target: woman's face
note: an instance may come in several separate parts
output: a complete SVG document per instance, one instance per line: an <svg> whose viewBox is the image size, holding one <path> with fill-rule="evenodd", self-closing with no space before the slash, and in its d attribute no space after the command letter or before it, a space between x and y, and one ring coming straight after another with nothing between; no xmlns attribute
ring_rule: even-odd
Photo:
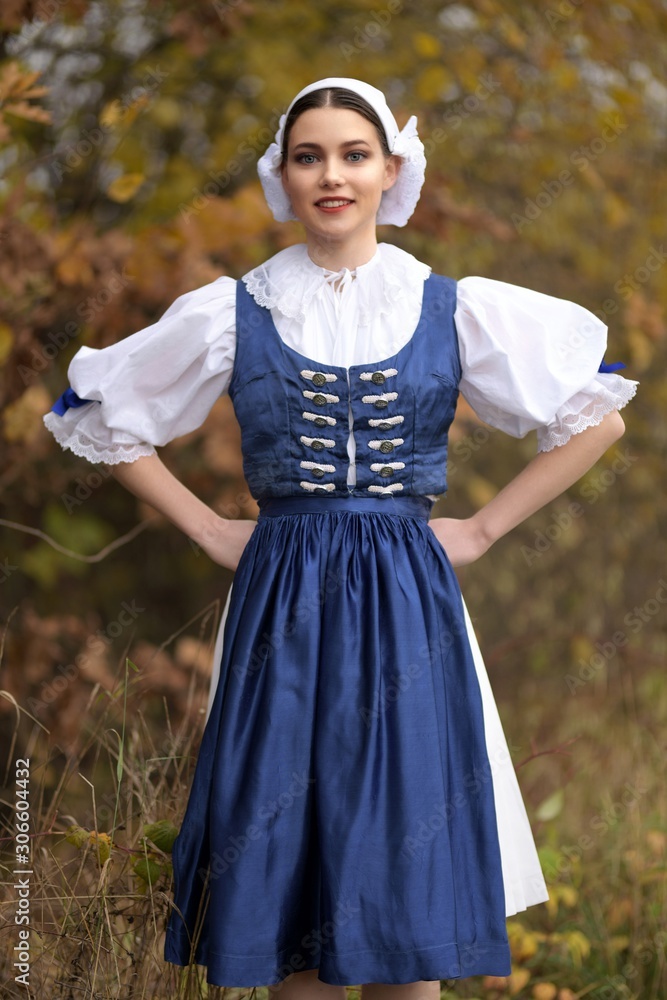
<svg viewBox="0 0 667 1000"><path fill-rule="evenodd" d="M385 157L375 127L361 115L350 109L326 107L306 111L297 118L290 132L288 152L282 168L282 185L289 196L296 216L313 237L344 242L374 233L377 215L383 191L389 189L395 182L400 164L399 157Z"/></svg>

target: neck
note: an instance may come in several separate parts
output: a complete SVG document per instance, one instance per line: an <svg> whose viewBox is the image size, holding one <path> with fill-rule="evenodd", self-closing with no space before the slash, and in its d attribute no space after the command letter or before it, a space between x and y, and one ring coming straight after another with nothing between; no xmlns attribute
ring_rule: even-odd
<svg viewBox="0 0 667 1000"><path fill-rule="evenodd" d="M310 259L319 266L335 272L345 268L352 270L370 261L377 251L378 245L374 231L373 234L361 240L342 242L309 233L307 235L307 248Z"/></svg>

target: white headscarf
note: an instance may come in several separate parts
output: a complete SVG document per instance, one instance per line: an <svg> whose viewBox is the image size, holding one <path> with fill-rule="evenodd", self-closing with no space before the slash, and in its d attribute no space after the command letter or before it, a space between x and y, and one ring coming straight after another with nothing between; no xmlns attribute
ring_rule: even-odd
<svg viewBox="0 0 667 1000"><path fill-rule="evenodd" d="M414 211L424 180L426 162L423 144L417 134L417 118L414 114L400 131L382 92L368 83L352 78L339 78L333 77L320 80L305 87L297 94L281 117L274 141L259 160L257 166L266 199L276 221L285 222L296 218L289 198L281 183L282 145L285 123L294 104L303 96L313 91L325 88L338 87L353 91L362 97L374 108L382 123L391 153L401 158L402 162L397 179L391 188L383 192L376 223L404 226Z"/></svg>

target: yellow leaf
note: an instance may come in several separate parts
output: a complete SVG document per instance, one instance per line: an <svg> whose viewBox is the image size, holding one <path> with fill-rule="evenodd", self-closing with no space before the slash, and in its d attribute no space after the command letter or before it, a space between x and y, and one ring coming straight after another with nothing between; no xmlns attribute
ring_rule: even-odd
<svg viewBox="0 0 667 1000"><path fill-rule="evenodd" d="M430 65L421 72L416 82L416 92L420 99L426 102L434 102L440 99L450 80L448 73L442 65Z"/></svg>
<svg viewBox="0 0 667 1000"><path fill-rule="evenodd" d="M90 260L86 252L86 247L82 245L74 246L70 245L65 249L64 243L62 254L56 265L55 270L57 277L65 286L88 286L94 282L95 276Z"/></svg>
<svg viewBox="0 0 667 1000"><path fill-rule="evenodd" d="M592 166L590 161L588 159L585 165L579 172L584 181L592 188L596 190L605 190L606 186L605 182L603 178L596 168Z"/></svg>
<svg viewBox="0 0 667 1000"><path fill-rule="evenodd" d="M424 32L418 32L413 35L413 45L418 55L424 58L435 58L441 53L441 45L439 39L431 35Z"/></svg>
<svg viewBox="0 0 667 1000"><path fill-rule="evenodd" d="M645 839L651 853L657 856L664 856L667 846L667 837L664 831L657 829L651 829L646 832ZM0 340L1 345L1 337Z"/></svg>
<svg viewBox="0 0 667 1000"><path fill-rule="evenodd" d="M560 898L566 906L571 907L575 906L578 901L578 893L574 886L564 884L558 885L558 894Z"/></svg>
<svg viewBox="0 0 667 1000"><path fill-rule="evenodd" d="M519 947L518 947L514 956L519 961L524 961L532 956L537 952L539 944L537 937L532 933L528 932L524 934Z"/></svg>
<svg viewBox="0 0 667 1000"><path fill-rule="evenodd" d="M577 69L571 62L559 61L554 68L552 75L554 82L560 91L569 91L579 86L580 82L579 73Z"/></svg>
<svg viewBox="0 0 667 1000"><path fill-rule="evenodd" d="M606 191L604 199L604 217L607 225L613 228L617 228L624 224L627 220L629 215L628 207L622 199L612 191Z"/></svg>
<svg viewBox="0 0 667 1000"><path fill-rule="evenodd" d="M525 50L527 43L527 36L519 27L517 23L508 15L503 15L498 19L496 27L507 44L514 49L521 51Z"/></svg>
<svg viewBox="0 0 667 1000"><path fill-rule="evenodd" d="M13 337L11 329L7 324L0 322L0 365L4 363L11 352L13 344Z"/></svg>
<svg viewBox="0 0 667 1000"><path fill-rule="evenodd" d="M145 175L141 173L129 173L115 179L109 186L107 190L108 197L112 200L121 203L128 201L134 196L145 180Z"/></svg>
<svg viewBox="0 0 667 1000"><path fill-rule="evenodd" d="M521 992L530 980L531 974L529 970L524 968L518 968L513 970L511 974L508 978L509 989L510 995L514 996Z"/></svg>
<svg viewBox="0 0 667 1000"><path fill-rule="evenodd" d="M108 103L103 107L99 117L100 124L104 127L112 128L122 119L122 108L119 100L115 100Z"/></svg>
<svg viewBox="0 0 667 1000"><path fill-rule="evenodd" d="M181 104L176 100L172 98L163 98L154 101L151 110L151 118L158 124L160 128L167 129L173 128L179 125L183 118L183 110Z"/></svg>
<svg viewBox="0 0 667 1000"><path fill-rule="evenodd" d="M93 849L96 858L101 866L107 861L110 856L112 844L111 838L108 834L95 831L90 831L89 837L89 841Z"/></svg>
<svg viewBox="0 0 667 1000"><path fill-rule="evenodd" d="M557 997L558 989L556 985L550 982L543 982L534 985L532 989L532 997L536 1000L553 1000Z"/></svg>
<svg viewBox="0 0 667 1000"><path fill-rule="evenodd" d="M42 417L49 407L49 394L43 386L35 385L24 392L22 396L6 407L3 416L5 440L12 442L20 442L29 443L33 441L42 433L43 427Z"/></svg>
<svg viewBox="0 0 667 1000"><path fill-rule="evenodd" d="M123 109L122 118L123 125L131 125L141 112L147 107L150 102L150 100L147 94L143 94L138 97L130 104Z"/></svg>
<svg viewBox="0 0 667 1000"><path fill-rule="evenodd" d="M572 958L573 962L577 967L581 967L583 959L587 958L590 953L590 942L583 933L577 930L563 933L563 938L566 942Z"/></svg>

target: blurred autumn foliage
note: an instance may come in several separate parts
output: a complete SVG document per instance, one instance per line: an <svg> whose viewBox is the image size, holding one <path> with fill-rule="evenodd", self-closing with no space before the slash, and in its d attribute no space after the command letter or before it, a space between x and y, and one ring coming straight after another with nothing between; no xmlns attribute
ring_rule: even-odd
<svg viewBox="0 0 667 1000"><path fill-rule="evenodd" d="M297 223L275 224L263 199L255 168L289 100L306 82L329 75L358 76L383 88L401 126L416 112L429 164L419 207L405 229L382 227L378 233L454 279L476 273L575 300L601 316L610 328L607 361L626 361L628 375L642 384L625 412L627 434L582 481L460 574L510 741L523 748L538 734L541 746L568 736L568 706L589 698L591 712L618 712L635 731L622 774L632 773L651 745L665 758L665 688L656 677L665 663L665 445L664 388L667 301L664 178L667 126L667 10L651 0L537 0L471 0L467 3L326 0L317 4L244 0L184 3L173 0L8 0L0 15L0 302L2 540L0 562L3 637L0 686L43 727L67 762L86 744L84 718L99 691L112 692L123 656L130 655L142 674L132 693L152 724L200 723L216 625L232 577L116 484L106 471L60 449L42 425L42 416L67 385L67 364L80 345L106 346L156 321L178 295L226 273L234 277L303 236ZM257 516L242 475L238 430L229 399L222 397L201 429L162 448L162 458L197 495L229 516ZM515 441L482 425L462 400L452 434L449 493L436 512L465 517L493 496L535 453L534 438ZM521 775L527 802L537 802L572 782L570 824L593 787L614 785L604 746L583 740L574 758L541 760ZM15 709L6 697L0 704L3 751L9 752ZM28 741L32 723L24 716L18 743Z"/></svg>

